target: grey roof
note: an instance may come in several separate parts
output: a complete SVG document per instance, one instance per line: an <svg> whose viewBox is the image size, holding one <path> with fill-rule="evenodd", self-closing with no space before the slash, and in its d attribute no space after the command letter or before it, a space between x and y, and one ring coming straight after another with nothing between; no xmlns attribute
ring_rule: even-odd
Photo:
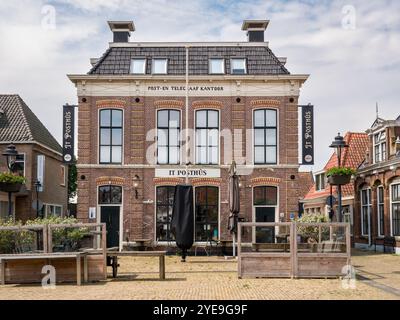
<svg viewBox="0 0 400 320"><path fill-rule="evenodd" d="M290 73L268 47L264 45L258 46L203 46L191 47L189 50L189 75L209 75L209 58L226 58L226 74L229 74L230 68L230 58L247 58L247 74L252 75L288 75ZM132 58L147 58L147 67L146 74L151 74L151 68L152 58L168 58L168 75L184 75L186 55L184 46L158 47L154 47L110 47L88 73L94 75L126 75L130 73L130 64Z"/></svg>
<svg viewBox="0 0 400 320"><path fill-rule="evenodd" d="M0 107L1 111L0 118L0 142L34 142L42 144L51 149L58 152L62 151L61 146L42 123L25 103L19 95L0 95Z"/></svg>

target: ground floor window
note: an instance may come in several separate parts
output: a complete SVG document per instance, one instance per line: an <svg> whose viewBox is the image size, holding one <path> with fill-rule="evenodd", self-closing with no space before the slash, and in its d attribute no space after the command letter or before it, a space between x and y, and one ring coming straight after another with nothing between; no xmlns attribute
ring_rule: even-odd
<svg viewBox="0 0 400 320"><path fill-rule="evenodd" d="M361 190L361 225L362 235L366 236L367 235L369 234L369 219L371 208L371 189L363 189L365 190Z"/></svg>
<svg viewBox="0 0 400 320"><path fill-rule="evenodd" d="M378 236L384 236L384 190L383 186L381 186L377 188L377 212L378 230Z"/></svg>
<svg viewBox="0 0 400 320"><path fill-rule="evenodd" d="M62 206L60 205L44 204L43 209L42 209L44 212L44 216L47 217L53 216L56 217L61 217L62 215Z"/></svg>
<svg viewBox="0 0 400 320"><path fill-rule="evenodd" d="M174 196L175 186L161 186L156 188L156 239L159 241L173 241L174 239L173 235L171 231L171 223L173 207L174 200Z"/></svg>
<svg viewBox="0 0 400 320"><path fill-rule="evenodd" d="M121 204L122 202L122 187L120 186L107 185L103 186L100 186L98 192L98 202L100 205L113 204Z"/></svg>
<svg viewBox="0 0 400 320"><path fill-rule="evenodd" d="M278 191L277 187L267 186L262 186L253 188L253 196L254 216L255 222L276 222L276 213L278 201ZM253 241L257 243L275 243L275 227L256 227L255 230L255 237L253 237Z"/></svg>
<svg viewBox="0 0 400 320"><path fill-rule="evenodd" d="M219 236L218 227L219 209L218 211L219 195L219 191L218 187L210 187L196 187L195 190L195 241L202 241L217 240Z"/></svg>
<svg viewBox="0 0 400 320"><path fill-rule="evenodd" d="M392 230L393 236L400 236L400 184L396 184L391 186L391 195L392 225Z"/></svg>

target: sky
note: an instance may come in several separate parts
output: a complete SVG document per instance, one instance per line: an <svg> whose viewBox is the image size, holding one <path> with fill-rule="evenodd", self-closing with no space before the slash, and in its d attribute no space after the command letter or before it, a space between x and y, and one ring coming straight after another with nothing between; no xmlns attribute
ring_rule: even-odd
<svg viewBox="0 0 400 320"><path fill-rule="evenodd" d="M5 94L18 93L60 142L62 134L62 105L66 103L77 104L76 89L65 75L87 73L90 68L89 59L103 54L112 38L106 20L134 20L137 31L131 36L131 41L245 41L247 35L240 29L243 19L267 19L271 21L265 37L276 56L288 58L286 66L292 74L311 74L301 91L300 104L312 103L315 107L315 137L316 161L315 166L303 167L304 170L320 170L328 159L331 152L328 146L338 132L362 132L369 128L376 116L376 102L379 106L379 116L388 119L396 119L400 113L400 0L324 0L320 1L310 0L295 1L285 0L243 0L239 1L225 0L55 0L22 0L16 1L0 0L0 92Z"/></svg>

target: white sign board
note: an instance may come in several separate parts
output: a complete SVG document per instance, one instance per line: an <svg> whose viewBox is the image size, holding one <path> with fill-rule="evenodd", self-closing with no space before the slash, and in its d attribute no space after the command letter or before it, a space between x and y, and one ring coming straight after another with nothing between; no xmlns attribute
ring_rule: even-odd
<svg viewBox="0 0 400 320"><path fill-rule="evenodd" d="M96 207L90 207L89 210L89 219L96 219Z"/></svg>
<svg viewBox="0 0 400 320"><path fill-rule="evenodd" d="M187 174L190 178L218 178L221 176L220 169L212 168L191 168L187 170L187 173L185 168L169 168L167 169L156 169L155 172L155 176L158 177L184 178L185 178Z"/></svg>

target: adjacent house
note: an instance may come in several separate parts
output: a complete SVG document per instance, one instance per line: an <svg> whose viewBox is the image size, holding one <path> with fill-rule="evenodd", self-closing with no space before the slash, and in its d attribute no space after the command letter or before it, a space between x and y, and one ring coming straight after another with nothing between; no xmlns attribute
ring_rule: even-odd
<svg viewBox="0 0 400 320"><path fill-rule="evenodd" d="M354 223L355 243L356 247L380 250L384 249L383 243L388 240L395 249L396 253L400 254L400 117L394 120L385 120L378 117L370 128L366 131L368 136L368 153L366 159L359 167L355 183L356 191L355 197L356 213L354 217Z"/></svg>
<svg viewBox="0 0 400 320"><path fill-rule="evenodd" d="M61 216L67 212L67 167L63 165L61 146L26 104L19 95L0 95L0 149L1 155L9 144L14 144L18 152L15 162L14 169L15 173L26 177L26 183L19 192L12 195L12 206L13 218L24 221L33 218L39 215L43 216L56 215ZM0 219L8 219L8 194L0 191ZM35 184L36 180L40 182L38 193L39 199L43 206L39 206L39 212L33 208L37 199ZM5 157L0 155L0 172L8 171Z"/></svg>
<svg viewBox="0 0 400 320"><path fill-rule="evenodd" d="M337 190L335 186L330 186L325 175L327 170L338 165L338 159L336 153L333 153L323 169L315 173L315 183L302 201L305 214L306 213L324 214L328 217L331 210L328 198L331 195L337 199ZM348 132L344 138L345 142L350 146L344 150L342 156L342 166L352 168L356 170L363 161L367 152L369 140L367 133L360 133ZM355 194L353 181L352 182L342 187L342 200L344 221L349 221L353 226L354 206L354 196ZM335 214L332 219L337 221L337 214ZM336 210L336 204L332 210Z"/></svg>

